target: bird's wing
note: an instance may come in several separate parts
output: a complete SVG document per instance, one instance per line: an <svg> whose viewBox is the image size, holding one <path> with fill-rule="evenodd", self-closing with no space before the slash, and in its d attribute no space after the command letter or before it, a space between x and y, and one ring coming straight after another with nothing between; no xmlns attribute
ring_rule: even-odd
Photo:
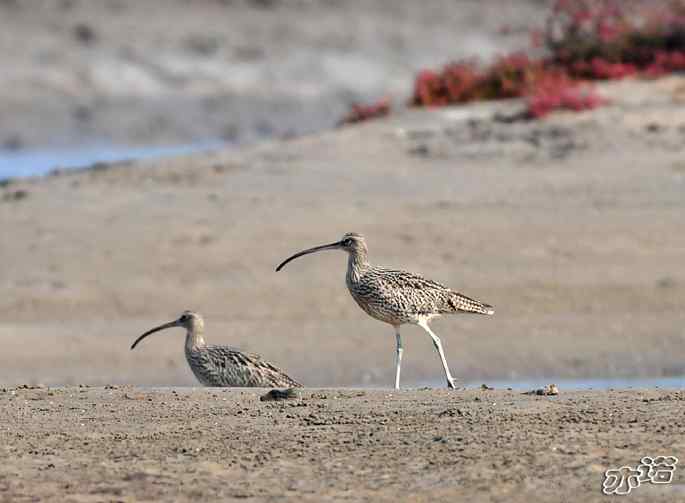
<svg viewBox="0 0 685 503"><path fill-rule="evenodd" d="M449 291L447 287L437 282L425 278L417 274L405 271L381 268L377 268L380 273L380 277L385 284L391 288L400 289L404 289L409 288L421 291Z"/></svg>
<svg viewBox="0 0 685 503"><path fill-rule="evenodd" d="M470 298L439 283L425 278L419 275L405 271L380 268L375 268L375 277L370 280L379 293L383 301L392 304L405 311L417 314L443 314L461 312L468 312L484 314L492 314L491 306Z"/></svg>
<svg viewBox="0 0 685 503"><path fill-rule="evenodd" d="M293 387L298 387L302 385L291 378L281 370L267 361L263 360L260 355L253 353L246 353L233 348L222 346L212 346L208 353L212 362L215 366L225 368L229 366L242 369L248 374L252 374L255 381L260 381L262 386L281 386L285 385Z"/></svg>
<svg viewBox="0 0 685 503"><path fill-rule="evenodd" d="M439 314L441 306L447 302L447 293L449 289L438 283L424 278L416 274L405 271L381 268L374 268L366 273L362 280L366 287L359 293L368 295L368 302L377 302L381 305L385 305L398 312L404 312L410 314Z"/></svg>

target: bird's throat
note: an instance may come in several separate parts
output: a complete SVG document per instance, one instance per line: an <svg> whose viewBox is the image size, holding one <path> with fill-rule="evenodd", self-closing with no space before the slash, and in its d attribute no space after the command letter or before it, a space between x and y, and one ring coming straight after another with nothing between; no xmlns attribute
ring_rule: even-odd
<svg viewBox="0 0 685 503"><path fill-rule="evenodd" d="M186 352L191 351L205 347L206 345L203 335L202 330L196 329L192 330L187 330L185 345Z"/></svg>
<svg viewBox="0 0 685 503"><path fill-rule="evenodd" d="M351 253L348 258L347 281L349 283L355 283L359 281L363 273L368 266L369 265L367 259L366 254L360 253Z"/></svg>

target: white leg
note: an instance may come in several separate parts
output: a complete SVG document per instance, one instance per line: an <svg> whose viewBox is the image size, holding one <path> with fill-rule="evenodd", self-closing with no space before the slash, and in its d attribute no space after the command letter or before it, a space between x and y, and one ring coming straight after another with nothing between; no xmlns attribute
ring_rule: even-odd
<svg viewBox="0 0 685 503"><path fill-rule="evenodd" d="M443 350L440 339L437 335L433 333L428 324L428 320L419 320L418 325L426 331L431 337L433 341L434 346L439 354L444 370L447 381L448 388L456 388L455 381L450 372Z"/></svg>
<svg viewBox="0 0 685 503"><path fill-rule="evenodd" d="M401 338L400 333L400 327L395 325L396 347L396 368L395 385L395 389L400 389L400 381L401 363L403 350Z"/></svg>

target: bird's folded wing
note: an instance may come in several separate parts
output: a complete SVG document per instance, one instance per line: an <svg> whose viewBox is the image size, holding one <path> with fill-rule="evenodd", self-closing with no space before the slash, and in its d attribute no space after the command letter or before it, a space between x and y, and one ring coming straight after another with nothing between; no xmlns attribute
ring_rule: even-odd
<svg viewBox="0 0 685 503"><path fill-rule="evenodd" d="M395 311L410 314L437 314L442 311L447 304L451 290L441 284L424 278L418 275L404 271L378 268L364 276L367 287L369 302L376 302L386 305Z"/></svg>
<svg viewBox="0 0 685 503"><path fill-rule="evenodd" d="M281 374L285 375L283 371L262 358L259 354L242 352L237 349L223 346L213 346L217 349L211 352L212 358L216 360L214 363L224 367L228 364L241 367L260 369L277 374Z"/></svg>

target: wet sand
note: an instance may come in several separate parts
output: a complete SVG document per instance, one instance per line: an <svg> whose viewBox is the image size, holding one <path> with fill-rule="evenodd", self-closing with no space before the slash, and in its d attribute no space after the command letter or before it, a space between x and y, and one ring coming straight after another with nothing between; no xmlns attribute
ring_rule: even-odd
<svg viewBox="0 0 685 503"><path fill-rule="evenodd" d="M373 263L414 271L496 306L495 317L453 317L434 322L454 374L469 381L630 376L677 377L685 375L685 276L683 271L685 195L683 79L673 77L647 82L624 81L600 88L612 105L585 114L558 114L539 122L515 120L521 103L497 103L433 110L400 110L387 120L252 146L145 162L100 163L87 170L0 183L0 331L3 384L76 384L191 385L195 382L183 359L180 331L156 336L132 353L127 347L143 331L192 308L206 316L208 341L259 352L309 386L387 386L393 379L394 341L392 329L365 316L344 287L345 258L340 252L302 258L277 274L273 267L298 249L332 241L349 230L366 234ZM181 96L208 96L225 91L236 82L210 78L212 65L235 64L242 38L227 27L262 33L254 43L261 48L247 67L260 69L245 88L253 90L266 68L273 68L284 88L302 92L309 88L284 76L304 75L318 86L309 96L314 104L324 90L336 89L338 106L346 101L345 73L297 71L296 53L311 65L322 59L322 41L328 41L333 69L352 54L366 54L379 64L379 82L352 82L364 94L388 86L401 95L415 68L480 50L483 57L518 45L542 10L539 2L506 2L507 16L492 16L479 2L466 2L455 12L453 2L436 2L430 10L411 2L369 2L368 12L314 2L295 12L282 2L204 2L189 10L185 2L170 2L159 18L135 9L159 9L159 5L120 2L43 2L32 12L19 2L2 2L2 13L11 19L1 43L16 50L0 51L8 71L0 82L0 132L10 134L13 123L37 134L24 145L49 144L45 131L146 142L178 141L175 130L152 124L143 127L99 113L70 115L66 124L46 103L108 105L107 65L127 69L121 89L134 103L133 119L148 120L145 102L161 99L165 109L191 124L214 124L201 113L202 119L165 104ZM442 382L440 365L428 337L414 326L403 329L405 348L403 381L411 385ZM331 29L342 15L385 27L382 45L359 21L347 38ZM219 113L249 127L254 115ZM249 108L252 98L235 90L238 102ZM41 33L27 45L18 42L29 33ZM145 76L157 92L135 83ZM132 45L155 60L136 58ZM144 30L135 29L139 19L149 20ZM205 129L190 132L206 139Z"/></svg>
<svg viewBox="0 0 685 503"><path fill-rule="evenodd" d="M127 348L140 333L191 308L205 315L207 341L259 353L308 386L387 386L393 381L394 339L392 328L367 317L354 302L344 286L346 258L341 251L303 257L276 274L274 266L299 249L333 241L349 230L366 234L372 263L414 271L496 306L493 317L455 316L435 321L434 330L441 337L454 375L470 380L565 377L685 376L685 274L683 269L685 196L683 149L682 79L676 77L653 82L624 82L604 89L615 104L586 114L558 114L538 123L502 121L519 106L515 102L430 111L413 111L368 124L260 146L146 162L100 165L86 170L12 182L0 188L0 263L12 265L0 270L0 332L4 383L190 385L195 382L184 360L182 330L156 335L132 352ZM442 380L441 366L428 337L416 327L405 327L403 381L408 385Z"/></svg>
<svg viewBox="0 0 685 503"><path fill-rule="evenodd" d="M111 388L72 387L49 389L7 389L0 392L0 501L62 501L66 502L135 501L379 501L568 502L607 501L601 490L604 470L625 465L635 466L643 455L680 455L685 452L684 391L645 390L598 392L564 392L555 397L530 396L510 391L480 391L415 390L398 392L348 389L303 390L299 399L282 402L260 402L259 397L265 390ZM685 497L685 471L678 467L671 485L645 484L633 490L628 501L675 502Z"/></svg>

